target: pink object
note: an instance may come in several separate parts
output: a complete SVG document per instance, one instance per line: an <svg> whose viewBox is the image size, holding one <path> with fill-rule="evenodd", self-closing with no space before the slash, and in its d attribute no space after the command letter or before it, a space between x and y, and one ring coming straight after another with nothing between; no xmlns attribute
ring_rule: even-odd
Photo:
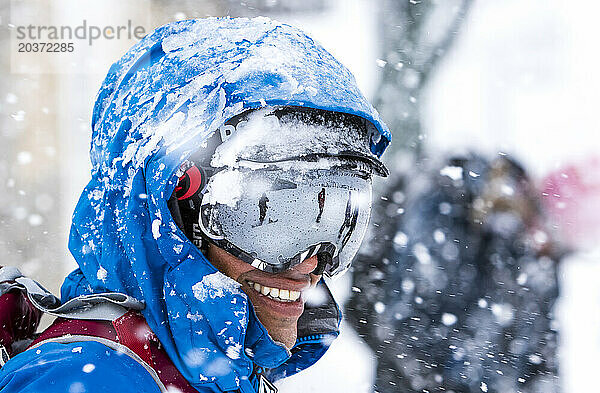
<svg viewBox="0 0 600 393"><path fill-rule="evenodd" d="M548 213L551 226L556 229L560 238L568 245L575 248L599 247L600 243L600 157L595 157L576 163L572 164L550 174L542 182L542 201Z"/></svg>

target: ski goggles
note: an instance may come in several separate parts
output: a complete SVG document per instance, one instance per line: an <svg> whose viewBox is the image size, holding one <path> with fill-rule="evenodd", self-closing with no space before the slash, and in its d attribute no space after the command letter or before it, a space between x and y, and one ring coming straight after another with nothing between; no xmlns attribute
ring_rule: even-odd
<svg viewBox="0 0 600 393"><path fill-rule="evenodd" d="M191 241L203 251L210 242L262 271L274 273L285 271L317 254L319 263L315 274L336 275L348 269L366 232L371 209L372 175L387 176L389 170L370 152L370 143L376 132L372 125L361 117L298 107L279 107L249 111L231 119L208 138L201 150L183 163L178 174L180 178L171 205L174 217Z"/></svg>
<svg viewBox="0 0 600 393"><path fill-rule="evenodd" d="M317 254L323 273L331 277L347 270L359 248L367 229L371 208L372 185L369 165L358 160L330 157L313 162L284 161L261 169L240 167L222 170L212 175L203 193L198 224L201 230L210 241L236 257L263 271L274 273L285 271Z"/></svg>

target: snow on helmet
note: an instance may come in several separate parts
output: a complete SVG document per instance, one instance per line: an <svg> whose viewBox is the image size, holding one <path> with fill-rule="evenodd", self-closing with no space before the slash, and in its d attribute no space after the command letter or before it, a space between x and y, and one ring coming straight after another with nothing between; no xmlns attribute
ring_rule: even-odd
<svg viewBox="0 0 600 393"><path fill-rule="evenodd" d="M174 218L197 247L205 251L208 244L212 243L240 259L263 271L274 273L284 271L315 255L320 259L316 273L333 276L346 270L350 265L366 232L371 210L372 175L388 176L388 169L370 152L370 141L376 130L369 122L357 116L302 107L277 107L248 111L231 119L207 140L206 147L185 161L180 168L180 180L169 203Z"/></svg>

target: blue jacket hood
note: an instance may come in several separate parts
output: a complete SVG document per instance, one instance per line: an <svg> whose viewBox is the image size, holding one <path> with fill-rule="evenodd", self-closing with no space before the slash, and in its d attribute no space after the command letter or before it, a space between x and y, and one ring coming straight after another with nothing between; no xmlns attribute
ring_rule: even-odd
<svg viewBox="0 0 600 393"><path fill-rule="evenodd" d="M176 170L189 155L201 148L208 135L232 117L246 110L265 106L296 105L358 115L372 122L380 134L372 140L371 152L379 157L390 141L390 133L358 89L351 73L330 54L299 30L264 18L248 19L212 18L177 22L158 28L133 47L111 67L99 91L93 112L91 154L92 167L91 180L84 191L74 212L69 247L79 266L66 280L62 289L63 301L85 293L122 292L145 302L144 316L177 367L193 385L216 384L220 390L234 390L252 371L253 363L269 368L281 366L289 357L288 351L271 340L236 282L219 273L174 223L166 203L177 182ZM309 366L319 355L312 360L296 369Z"/></svg>

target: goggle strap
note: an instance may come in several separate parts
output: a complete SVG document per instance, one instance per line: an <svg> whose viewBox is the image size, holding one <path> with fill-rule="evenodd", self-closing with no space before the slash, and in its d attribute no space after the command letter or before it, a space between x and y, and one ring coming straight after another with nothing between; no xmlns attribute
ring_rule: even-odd
<svg viewBox="0 0 600 393"><path fill-rule="evenodd" d="M178 227L185 233L185 228L183 220L180 209L178 200L175 191L171 196L167 202L167 205L171 213L173 219Z"/></svg>
<svg viewBox="0 0 600 393"><path fill-rule="evenodd" d="M315 269L311 274L317 275L318 276L322 275L325 270L326 266L331 264L332 260L331 254L327 253L320 253L318 254L317 255L318 263L316 268Z"/></svg>

